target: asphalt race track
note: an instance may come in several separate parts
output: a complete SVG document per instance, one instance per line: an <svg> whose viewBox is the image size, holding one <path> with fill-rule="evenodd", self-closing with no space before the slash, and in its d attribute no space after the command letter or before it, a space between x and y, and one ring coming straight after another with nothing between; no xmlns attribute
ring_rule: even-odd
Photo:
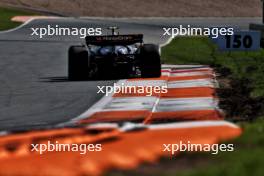
<svg viewBox="0 0 264 176"><path fill-rule="evenodd" d="M31 36L31 27L45 27L49 24L54 26L58 25L61 27L100 27L104 29L109 26L120 26L120 33L143 33L145 37L145 42L157 43L161 44L166 42L168 38L162 36L163 32L162 27L171 27L183 24L191 24L199 26L205 26L236 25L241 28L246 29L249 22L260 22L261 18L227 18L223 19L219 18L202 19L184 18L158 18L154 19L148 18L144 19L127 19L77 18L61 18L59 19L50 19L34 20L20 28L6 32L0 32L0 131L11 130L20 130L32 128L48 127L54 125L65 122L77 116L86 110L103 96L102 94L97 94L98 89L97 85L112 85L115 80L101 81L103 80L93 81L89 81L71 82L67 80L67 50L70 45L82 42L84 41L78 37L62 37L56 36L40 39L35 36Z"/></svg>

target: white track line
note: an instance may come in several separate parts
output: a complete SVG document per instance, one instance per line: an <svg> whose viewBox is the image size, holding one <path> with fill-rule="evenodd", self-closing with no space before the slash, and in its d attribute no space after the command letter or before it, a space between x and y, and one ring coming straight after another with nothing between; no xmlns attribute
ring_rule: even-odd
<svg viewBox="0 0 264 176"><path fill-rule="evenodd" d="M3 31L0 31L0 34L3 34L13 32L20 29L21 28L25 26L35 20L37 19L33 19L33 18L27 21L28 22L23 23L17 27L15 28Z"/></svg>
<svg viewBox="0 0 264 176"><path fill-rule="evenodd" d="M224 126L228 126L234 128L238 128L240 127L232 123L225 121L193 121L191 122L180 122L174 123L162 124L148 125L149 128L154 130L165 129L171 129L180 128L178 129L185 128L189 128L206 127Z"/></svg>

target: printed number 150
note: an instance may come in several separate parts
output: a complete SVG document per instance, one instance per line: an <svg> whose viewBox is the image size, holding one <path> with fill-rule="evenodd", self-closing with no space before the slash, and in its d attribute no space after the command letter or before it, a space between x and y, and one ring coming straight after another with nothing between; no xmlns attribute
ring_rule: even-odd
<svg viewBox="0 0 264 176"><path fill-rule="evenodd" d="M229 35L227 35L225 36L226 40L226 48L251 48L251 47L253 43L252 37L249 35L233 35L233 37Z"/></svg>

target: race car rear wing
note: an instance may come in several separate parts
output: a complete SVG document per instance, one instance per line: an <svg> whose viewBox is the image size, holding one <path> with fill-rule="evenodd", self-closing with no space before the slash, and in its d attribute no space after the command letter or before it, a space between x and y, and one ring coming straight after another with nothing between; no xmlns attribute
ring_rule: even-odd
<svg viewBox="0 0 264 176"><path fill-rule="evenodd" d="M98 36L86 36L85 40L86 40L87 45L126 45L138 43L143 43L143 34L132 34L130 35L116 35Z"/></svg>

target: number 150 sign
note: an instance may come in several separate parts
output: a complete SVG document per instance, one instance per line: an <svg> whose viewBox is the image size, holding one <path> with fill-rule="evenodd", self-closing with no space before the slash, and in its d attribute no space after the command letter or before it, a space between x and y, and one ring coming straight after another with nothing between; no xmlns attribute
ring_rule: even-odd
<svg viewBox="0 0 264 176"><path fill-rule="evenodd" d="M220 50L225 51L252 51L260 49L260 32L256 31L238 31L240 32L235 32L234 35L231 35L221 36L216 40L215 41L218 46Z"/></svg>

